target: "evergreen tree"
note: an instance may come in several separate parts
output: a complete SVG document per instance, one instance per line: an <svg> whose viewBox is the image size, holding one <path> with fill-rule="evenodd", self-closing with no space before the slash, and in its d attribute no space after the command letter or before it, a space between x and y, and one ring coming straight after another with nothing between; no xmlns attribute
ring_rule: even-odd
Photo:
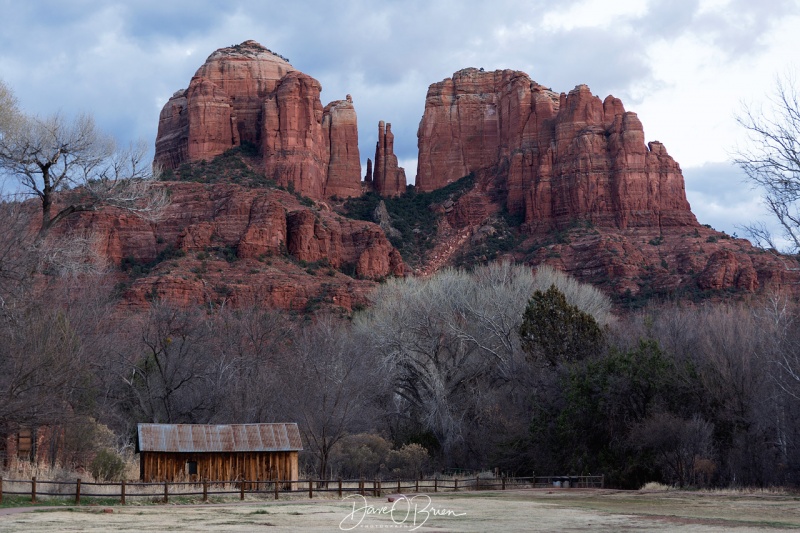
<svg viewBox="0 0 800 533"><path fill-rule="evenodd" d="M553 285L545 292L537 290L527 304L520 329L522 344L530 360L542 360L552 367L565 362L581 361L591 355L599 352L604 342L603 333L593 316L568 303L564 294Z"/></svg>

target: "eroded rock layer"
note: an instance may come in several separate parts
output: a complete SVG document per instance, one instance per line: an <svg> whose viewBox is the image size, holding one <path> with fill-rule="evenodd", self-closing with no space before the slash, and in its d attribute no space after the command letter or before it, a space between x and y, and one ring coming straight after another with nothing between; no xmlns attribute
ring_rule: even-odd
<svg viewBox="0 0 800 533"><path fill-rule="evenodd" d="M275 189L257 190L229 184L172 183L167 183L172 201L161 220L156 223L113 209L81 214L70 222L70 231L93 233L97 257L130 273L136 268L146 275L137 276L127 292L128 301L143 304L154 298L184 306L218 303L223 299L235 306L258 304L278 308L301 310L312 300L350 309L355 303L364 304L375 280L404 273L404 265L399 253L390 243L379 226L373 223L343 218L324 208L312 208L302 205L293 194Z"/></svg>

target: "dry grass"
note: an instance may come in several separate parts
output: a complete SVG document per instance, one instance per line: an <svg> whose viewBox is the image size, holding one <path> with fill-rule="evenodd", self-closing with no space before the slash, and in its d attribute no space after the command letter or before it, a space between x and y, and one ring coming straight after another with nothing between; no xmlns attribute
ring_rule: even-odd
<svg viewBox="0 0 800 533"><path fill-rule="evenodd" d="M427 501L423 496L416 499L418 524L427 516L427 522L415 531L551 531L560 530L583 531L615 531L626 530L685 531L695 533L731 531L742 533L767 530L780 531L800 528L800 508L797 496L764 492L722 494L717 492L584 490L580 489L531 490L449 493L432 495L426 514L422 511ZM353 508L354 500L359 508L363 506L359 499L340 500L333 498L306 500L268 501L221 505L124 507L114 505L112 513L104 514L102 508L81 508L34 512L0 517L0 531L109 531L114 532L141 531L251 531L269 527L269 531L336 531ZM396 527L390 514L367 513L356 530L387 528L409 532L412 518ZM367 497L366 501L375 512L388 505L386 498ZM449 515L431 515L432 507ZM344 525L356 525L352 519Z"/></svg>

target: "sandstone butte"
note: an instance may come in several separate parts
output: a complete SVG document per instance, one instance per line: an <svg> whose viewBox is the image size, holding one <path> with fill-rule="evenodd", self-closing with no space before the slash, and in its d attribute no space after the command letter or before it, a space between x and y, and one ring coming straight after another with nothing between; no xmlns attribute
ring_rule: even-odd
<svg viewBox="0 0 800 533"><path fill-rule="evenodd" d="M440 225L441 239L419 272L426 275L468 251L478 249L496 234L501 211L522 221L523 241L505 255L510 259L533 264L548 263L615 293L657 292L667 294L678 289L754 291L767 286L798 286L798 261L752 247L747 240L733 238L698 223L688 204L680 167L658 140L645 144L643 128L636 114L625 110L621 101L610 95L603 100L592 94L586 85L579 85L567 94L555 92L531 80L526 73L510 70L485 71L469 67L429 87L418 133L419 152L416 188L431 192L470 174L478 178L472 190L441 207L446 222Z"/></svg>
<svg viewBox="0 0 800 533"><path fill-rule="evenodd" d="M246 142L256 146L263 158L263 170L267 177L312 199L357 196L361 194L361 168L358 144L357 119L351 96L335 101L323 107L320 100L321 86L317 80L296 70L287 60L254 41L246 41L240 44L215 51L197 71L186 89L177 91L166 104L160 114L156 144L155 163L166 169L176 169L186 162L210 159Z"/></svg>

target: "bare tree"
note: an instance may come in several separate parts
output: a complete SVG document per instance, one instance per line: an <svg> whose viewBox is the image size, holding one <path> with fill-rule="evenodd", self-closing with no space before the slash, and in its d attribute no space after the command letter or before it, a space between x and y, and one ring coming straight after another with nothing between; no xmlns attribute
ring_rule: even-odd
<svg viewBox="0 0 800 533"><path fill-rule="evenodd" d="M111 205L150 217L157 217L168 202L165 190L153 187L153 169L149 162L145 145L142 141L119 150L112 138L98 129L92 117L84 114L71 120L58 113L46 118L25 115L19 112L5 85L0 88L0 171L14 179L15 185L13 193L37 197L41 203L41 221L38 238L43 238L53 226L73 213L95 210L105 205Z"/></svg>
<svg viewBox="0 0 800 533"><path fill-rule="evenodd" d="M161 304L156 304L151 309L140 326L134 325L133 330L138 332L138 340L135 334L120 349L119 364L117 368L120 404L130 415L149 422L164 423L206 423L213 414L217 398L212 394L213 370L208 352L209 330L197 313L177 309Z"/></svg>
<svg viewBox="0 0 800 533"><path fill-rule="evenodd" d="M7 132L15 129L20 117L17 101L12 92L2 80L0 80L0 132Z"/></svg>
<svg viewBox="0 0 800 533"><path fill-rule="evenodd" d="M366 410L370 403L369 398L374 393L375 369L347 327L330 319L324 319L317 324L301 331L290 353L281 366L280 374L283 384L282 389L273 391L284 403L285 416L298 422L305 446L315 459L315 470L320 479L329 479L331 455L336 444L348 434L364 428L372 417Z"/></svg>
<svg viewBox="0 0 800 533"><path fill-rule="evenodd" d="M767 110L745 107L737 120L748 132L748 147L737 151L735 162L744 170L753 186L762 190L765 204L782 228L782 235L789 243L790 250L794 252L800 251L800 157L800 101L795 81L791 75L776 79L776 86ZM774 238L765 224L756 222L744 228L759 245L777 248Z"/></svg>
<svg viewBox="0 0 800 533"><path fill-rule="evenodd" d="M33 305L23 311L10 316L4 316L0 322L0 440L22 427L33 428L40 425L56 426L66 423L75 411L86 375L85 348L67 313L60 309Z"/></svg>
<svg viewBox="0 0 800 533"><path fill-rule="evenodd" d="M17 303L27 301L23 294L30 288L29 277L30 273L36 266L38 259L31 250L29 245L33 237L30 224L32 212L26 205L15 202L0 202L0 314L8 314Z"/></svg>
<svg viewBox="0 0 800 533"><path fill-rule="evenodd" d="M276 311L252 307L238 310L223 309L210 318L214 333L211 339L212 350L210 394L213 390L221 399L221 404L212 417L212 421L231 423L273 422L280 411L280 402L274 392L280 385L282 377L278 371L281 363L292 359L284 357L291 339L291 324L284 315Z"/></svg>
<svg viewBox="0 0 800 533"><path fill-rule="evenodd" d="M683 419L669 413L656 413L634 425L628 437L631 446L638 449L650 451L667 481L682 487L689 485L696 485L699 479L697 466L700 461L709 462L713 455L713 425L696 415L689 419Z"/></svg>

